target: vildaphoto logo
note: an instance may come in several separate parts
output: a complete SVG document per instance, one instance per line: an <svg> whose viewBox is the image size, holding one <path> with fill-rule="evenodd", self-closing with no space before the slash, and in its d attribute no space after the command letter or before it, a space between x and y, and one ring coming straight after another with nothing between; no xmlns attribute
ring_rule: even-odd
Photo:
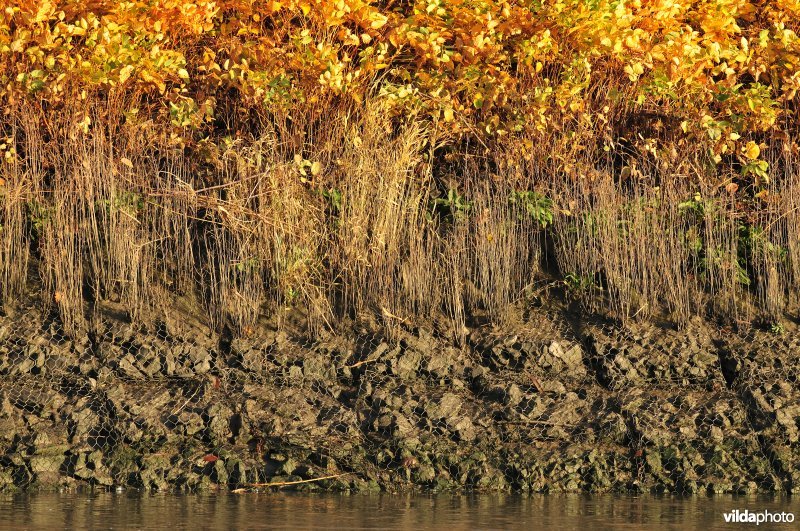
<svg viewBox="0 0 800 531"><path fill-rule="evenodd" d="M771 512L767 510L761 511L753 511L736 509L723 514L726 523L746 523L758 525L765 523L793 523L795 520L795 514L788 512Z"/></svg>

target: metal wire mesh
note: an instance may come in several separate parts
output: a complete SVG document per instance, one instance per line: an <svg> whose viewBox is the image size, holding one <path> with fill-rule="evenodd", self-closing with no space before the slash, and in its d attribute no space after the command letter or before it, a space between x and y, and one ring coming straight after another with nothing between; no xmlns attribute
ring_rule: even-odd
<svg viewBox="0 0 800 531"><path fill-rule="evenodd" d="M159 489L268 488L268 484L302 489L393 490L410 488L542 491L594 491L627 490L688 493L704 492L797 491L800 484L800 396L797 385L800 340L791 331L735 333L693 321L685 330L640 323L625 325L579 318L562 311L529 310L516 322L503 326L475 325L461 347L423 327L385 335L364 329L313 338L266 321L243 337L215 334L189 313L173 312L147 326L130 323L113 309L99 313L86 337L68 337L56 318L31 305L0 318L0 489L89 486Z"/></svg>

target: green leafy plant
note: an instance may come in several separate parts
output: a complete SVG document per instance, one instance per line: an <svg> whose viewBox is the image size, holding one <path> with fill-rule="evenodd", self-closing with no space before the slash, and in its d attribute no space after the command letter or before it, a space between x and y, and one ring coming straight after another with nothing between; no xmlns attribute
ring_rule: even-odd
<svg viewBox="0 0 800 531"><path fill-rule="evenodd" d="M704 217L706 209L706 203L700 194L696 193L693 198L678 204L678 210L683 213L693 215L700 219Z"/></svg>
<svg viewBox="0 0 800 531"><path fill-rule="evenodd" d="M748 162L742 166L741 171L742 176L746 177L750 175L753 175L759 178L761 182L768 182L768 172L769 165L766 161L760 160L754 160Z"/></svg>
<svg viewBox="0 0 800 531"><path fill-rule="evenodd" d="M102 200L98 202L105 208L106 213L116 212L120 212L135 219L138 214L144 209L144 199L139 193L123 190L116 193L111 200Z"/></svg>
<svg viewBox="0 0 800 531"><path fill-rule="evenodd" d="M235 270L242 273L255 271L259 267L260 261L257 257L250 257L243 260L237 261L231 265Z"/></svg>
<svg viewBox="0 0 800 531"><path fill-rule="evenodd" d="M46 207L35 200L27 202L28 212L28 219L35 236L40 236L44 227L50 220L52 216L52 207Z"/></svg>
<svg viewBox="0 0 800 531"><path fill-rule="evenodd" d="M300 291L296 289L296 288L292 286L285 287L283 301L285 306L289 307L297 300L300 295Z"/></svg>
<svg viewBox="0 0 800 531"><path fill-rule="evenodd" d="M739 229L739 237L738 246L739 254L744 257L770 256L780 263L785 262L788 258L788 249L782 246L776 245L769 240L764 229L760 227L750 225L740 224Z"/></svg>
<svg viewBox="0 0 800 531"><path fill-rule="evenodd" d="M783 335L785 332L785 328L781 322L775 321L770 326L770 330L773 334L778 335Z"/></svg>
<svg viewBox="0 0 800 531"><path fill-rule="evenodd" d="M741 254L732 252L724 251L719 245L705 250L700 261L700 274L704 276L708 274L712 269L723 270L733 270L735 274L737 282L744 286L750 286L752 282L750 275L746 266L746 261Z"/></svg>
<svg viewBox="0 0 800 531"><path fill-rule="evenodd" d="M571 272L564 276L564 283L569 291L575 294L585 294L600 287L595 282L593 275L583 275L573 272Z"/></svg>
<svg viewBox="0 0 800 531"><path fill-rule="evenodd" d="M553 208L553 201L544 195L534 191L514 191L509 200L511 204L517 205L522 209L540 226L544 228L552 224L554 219Z"/></svg>
<svg viewBox="0 0 800 531"><path fill-rule="evenodd" d="M472 203L466 200L465 197L459 194L456 189L448 189L446 197L433 199L433 212L438 211L452 221L459 221L465 219L472 208Z"/></svg>
<svg viewBox="0 0 800 531"><path fill-rule="evenodd" d="M341 211L342 205L342 195L341 191L337 188L330 188L328 189L320 189L319 192L322 197L327 200L328 205L331 213L337 214Z"/></svg>

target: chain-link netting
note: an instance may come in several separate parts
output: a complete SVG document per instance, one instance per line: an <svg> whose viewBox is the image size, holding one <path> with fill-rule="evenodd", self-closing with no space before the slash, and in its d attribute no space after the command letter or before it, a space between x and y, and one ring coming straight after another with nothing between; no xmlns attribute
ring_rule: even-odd
<svg viewBox="0 0 800 531"><path fill-rule="evenodd" d="M544 491L593 491L720 492L797 491L800 486L800 392L797 387L800 341L791 329L736 332L693 321L684 329L640 323L620 324L577 317L565 311L530 308L503 327L474 323L463 346L424 327L394 330L390 336L354 326L350 333L327 333L313 339L291 326L264 321L241 338L213 332L189 312L174 310L149 325L133 324L111 306L98 312L84 337L68 337L56 318L30 305L0 318L0 489L90 485L152 489L265 488L396 490L409 488Z"/></svg>

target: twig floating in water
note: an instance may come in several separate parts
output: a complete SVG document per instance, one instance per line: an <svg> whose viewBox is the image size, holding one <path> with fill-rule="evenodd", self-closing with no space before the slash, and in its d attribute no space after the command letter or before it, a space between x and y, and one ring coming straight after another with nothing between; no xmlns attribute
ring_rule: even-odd
<svg viewBox="0 0 800 531"><path fill-rule="evenodd" d="M280 487L314 482L331 479L353 474L351 472L347 472L343 473L303 480L291 481L285 482L263 483L258 483L246 484L243 488L234 490L233 493L242 492L246 489L252 488L273 487Z"/></svg>

